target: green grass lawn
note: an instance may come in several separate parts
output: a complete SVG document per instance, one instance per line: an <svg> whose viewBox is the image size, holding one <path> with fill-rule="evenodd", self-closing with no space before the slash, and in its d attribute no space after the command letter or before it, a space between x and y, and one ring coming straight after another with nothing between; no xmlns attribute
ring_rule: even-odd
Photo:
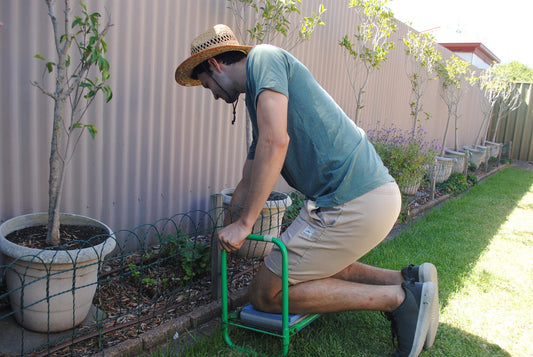
<svg viewBox="0 0 533 357"><path fill-rule="evenodd" d="M399 269L411 263L433 262L439 270L440 318L441 322L434 347L424 352L420 356L533 356L533 314L531 310L533 303L532 285L533 269L533 172L507 168L474 187L468 193L449 201L412 223L394 239L382 244L363 258L363 262L387 268ZM293 338L289 356L388 356L394 352L390 334L390 324L380 313L362 311L324 315ZM218 329L212 336L204 338L180 354L180 356L240 356L245 354L227 348ZM281 342L276 338L237 329L231 332L235 341L273 355L279 354Z"/></svg>

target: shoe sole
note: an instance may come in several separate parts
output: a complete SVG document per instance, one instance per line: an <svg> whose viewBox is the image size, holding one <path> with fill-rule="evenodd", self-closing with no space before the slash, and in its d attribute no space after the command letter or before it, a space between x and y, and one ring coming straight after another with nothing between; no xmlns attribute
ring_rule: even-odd
<svg viewBox="0 0 533 357"><path fill-rule="evenodd" d="M428 331L431 320L431 312L434 307L433 305L435 296L435 285L431 282L424 282L422 288L417 323L412 347L408 357L417 357L423 349Z"/></svg>
<svg viewBox="0 0 533 357"><path fill-rule="evenodd" d="M432 303L432 308L430 312L430 321L425 343L423 348L428 349L432 347L434 343L439 324L439 308L438 281L438 275L436 267L430 263L424 263L419 266L419 282L430 282L434 284L435 290L434 297Z"/></svg>

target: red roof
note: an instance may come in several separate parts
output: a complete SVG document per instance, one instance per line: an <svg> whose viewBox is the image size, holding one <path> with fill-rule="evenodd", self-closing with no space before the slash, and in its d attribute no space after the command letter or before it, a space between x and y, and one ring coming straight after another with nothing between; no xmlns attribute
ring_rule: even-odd
<svg viewBox="0 0 533 357"><path fill-rule="evenodd" d="M490 65L495 64L493 62L500 63L500 59L493 54L490 50L481 43L477 42L472 43L441 43L439 44L453 52L473 53L483 60L485 62Z"/></svg>

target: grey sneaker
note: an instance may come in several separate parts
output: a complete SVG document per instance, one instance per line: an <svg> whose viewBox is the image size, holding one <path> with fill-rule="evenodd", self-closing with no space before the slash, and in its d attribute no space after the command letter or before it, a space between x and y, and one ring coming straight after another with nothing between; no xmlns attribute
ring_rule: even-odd
<svg viewBox="0 0 533 357"><path fill-rule="evenodd" d="M429 282L419 283L412 280L402 284L406 297L402 304L394 312L385 314L391 322L391 328L393 336L397 338L397 349L393 357L417 357L422 350L424 345L430 322L430 311L432 310L435 292L435 287L433 283Z"/></svg>
<svg viewBox="0 0 533 357"><path fill-rule="evenodd" d="M402 275L406 281L414 280L416 282L432 282L435 286L435 293L434 300L432 303L431 319L430 324L423 349L427 349L433 346L438 328L439 322L439 307L438 284L438 276L436 267L430 263L424 263L418 266L410 265L401 270Z"/></svg>

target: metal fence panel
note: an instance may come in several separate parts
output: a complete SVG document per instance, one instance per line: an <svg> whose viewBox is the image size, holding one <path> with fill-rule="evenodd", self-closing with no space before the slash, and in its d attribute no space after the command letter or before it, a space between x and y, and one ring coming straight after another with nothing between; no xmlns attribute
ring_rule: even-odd
<svg viewBox="0 0 533 357"><path fill-rule="evenodd" d="M237 184L246 152L245 103L239 103L237 123L231 126L231 106L214 101L211 94L201 88L182 88L174 82L174 69L188 54L191 39L216 22L235 26L235 19L224 0L157 0L94 0L87 3L90 9L111 14L113 25L107 39L114 99L106 105L99 99L89 113L88 120L99 129L96 139L82 138L79 149L69 168L63 199L62 211L87 215L105 222L115 230L128 228L193 209L208 209L210 195ZM32 57L38 53L52 58L51 27L44 1L0 1L0 21L4 24L0 31L0 108L0 155L3 166L0 182L0 222L20 214L47 210L48 151L51 126L52 103L29 83L43 78L42 63ZM354 115L354 95L346 77L344 52L338 44L343 35L355 33L357 18L345 2L310 0L302 3L302 14L307 15L318 10L320 2L326 5L325 26L319 26L310 41L295 48L293 53L307 65L322 85L350 116ZM400 39L410 28L399 23L396 48L381 70L371 74L360 125L365 129L393 123L402 128L409 128L409 84L405 70L405 56ZM438 93L438 81L431 81L424 99L424 110L431 113L432 118L421 123L428 132L428 140L442 137L446 119L446 108ZM473 143L480 122L479 91L472 87L465 95L461 104L460 145ZM278 189L289 189L280 179ZM453 144L453 135L449 135L448 145ZM447 57L450 51L441 48Z"/></svg>
<svg viewBox="0 0 533 357"><path fill-rule="evenodd" d="M529 161L533 160L533 87L533 83L517 83L516 85L520 95L520 105L516 110L512 111L505 117L501 119L495 139L499 142L507 142L512 141L512 157L514 160ZM496 112L492 119L493 120L489 129L489 133L494 133L495 126L495 122L497 118Z"/></svg>

